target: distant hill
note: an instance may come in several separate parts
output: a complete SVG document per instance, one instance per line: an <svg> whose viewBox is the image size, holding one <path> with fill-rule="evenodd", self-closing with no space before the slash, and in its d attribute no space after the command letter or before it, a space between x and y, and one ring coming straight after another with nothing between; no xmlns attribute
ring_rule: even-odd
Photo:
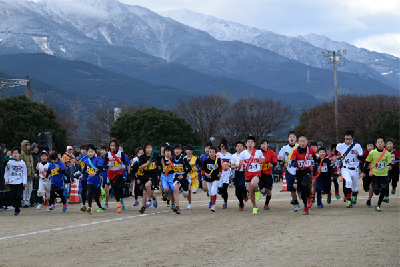
<svg viewBox="0 0 400 267"><path fill-rule="evenodd" d="M71 61L40 53L41 54L24 54L4 55L0 56L0 70L19 77L23 77L29 74L30 78L39 80L51 85L55 86L73 95L84 95L97 98L104 96L115 100L133 105L144 102L162 108L169 108L180 98L184 99L191 93L168 86L155 85L121 74L112 72L86 62L80 61Z"/></svg>
<svg viewBox="0 0 400 267"><path fill-rule="evenodd" d="M162 62L145 58L141 61L136 57L130 58L126 56L123 64L115 59L124 56L115 51L107 56L101 57L101 65L112 70L116 69L128 75L116 73L83 61L75 61L67 60L41 53L37 54L17 54L0 56L0 71L5 71L13 75L22 77L27 75L55 86L72 94L99 96L104 96L133 105L144 102L150 105L168 109L174 105L178 99L184 99L193 94L209 94L214 91L225 91L235 99L250 94L260 98L271 98L298 107L299 102L309 102L315 104L319 102L312 95L301 93L283 93L254 86L241 81L208 75L194 71L180 64ZM96 54L84 53L78 56L88 61L98 60ZM170 86L149 84L149 82L160 84L166 84L173 85L184 90L177 89ZM144 80L132 78L129 74Z"/></svg>

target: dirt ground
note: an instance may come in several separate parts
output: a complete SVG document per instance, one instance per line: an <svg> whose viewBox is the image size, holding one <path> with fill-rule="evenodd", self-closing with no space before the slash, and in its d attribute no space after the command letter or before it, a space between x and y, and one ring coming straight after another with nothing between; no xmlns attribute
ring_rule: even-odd
<svg viewBox="0 0 400 267"><path fill-rule="evenodd" d="M150 207L143 216L138 212L140 207L133 207L134 198L125 199L127 208L122 214L117 214L115 202L110 204L110 209L102 213L95 213L91 216L78 210L80 205L69 205L66 213L62 213L62 204L56 204L56 210L47 213L45 208L39 211L34 208L22 209L20 216L14 216L12 211L0 211L0 266L240 266L251 265L274 266L371 266L399 266L400 231L399 202L399 190L395 195L391 195L389 204L383 203L381 213L366 207L367 192L360 192L358 203L351 209L347 209L344 201L333 199L330 205L326 204L326 196L323 196L324 209L317 209L315 203L306 217L300 212L293 212L289 193L280 191L283 183L275 183L269 211L263 210L265 196L258 202L259 214L253 216L250 202L246 203L244 211L239 211L233 187L229 189L229 198L228 209L223 210L220 196L215 214L209 210L206 194L201 192L193 197L194 210L186 210L187 201L183 200L180 206L183 214L177 215L167 208L165 202L160 201L157 209ZM376 204L377 197L373 196L372 205ZM359 181L358 188L362 189L362 182Z"/></svg>

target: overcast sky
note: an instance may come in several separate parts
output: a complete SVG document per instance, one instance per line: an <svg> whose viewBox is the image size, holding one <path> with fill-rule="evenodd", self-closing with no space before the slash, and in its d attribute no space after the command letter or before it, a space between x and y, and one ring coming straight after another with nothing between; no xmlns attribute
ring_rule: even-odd
<svg viewBox="0 0 400 267"><path fill-rule="evenodd" d="M211 15L218 18L272 31L278 33L290 36L305 35L309 33L314 33L324 35L336 41L344 41L354 45L372 50L391 54L400 57L400 0L118 0L124 3L146 7L154 11L162 11L181 8L187 8L203 14Z"/></svg>

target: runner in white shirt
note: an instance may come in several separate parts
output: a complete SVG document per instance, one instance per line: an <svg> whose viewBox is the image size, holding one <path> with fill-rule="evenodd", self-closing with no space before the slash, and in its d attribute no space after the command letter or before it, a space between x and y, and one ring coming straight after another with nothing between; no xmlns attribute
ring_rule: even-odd
<svg viewBox="0 0 400 267"><path fill-rule="evenodd" d="M219 183L219 185L220 193L224 200L223 209L227 209L228 190L231 174L230 161L232 156L231 153L227 152L228 147L227 142L226 140L222 140L220 146L220 152L217 153L217 157L221 159L221 162L223 166L223 169Z"/></svg>
<svg viewBox="0 0 400 267"><path fill-rule="evenodd" d="M239 141L237 142L236 143L236 153L232 155L231 160L231 168L235 170L234 174L234 178L235 194L239 201L239 211L242 211L244 207L244 204L243 199L246 203L248 199L245 181L245 173L243 167L243 165L239 168L240 163L239 159L239 155L243 152L244 148L244 143L240 141Z"/></svg>
<svg viewBox="0 0 400 267"><path fill-rule="evenodd" d="M341 168L341 172L345 181L345 191L347 204L347 208L351 208L355 204L357 203L357 191L358 193L357 184L359 176L359 163L362 159L363 151L362 147L357 143L353 141L354 135L354 131L345 131L345 143L341 143L337 145L336 150L341 153L342 157L341 158L343 165ZM337 160L337 156L333 157L333 162ZM351 148L347 155L344 154L349 150L350 146Z"/></svg>
<svg viewBox="0 0 400 267"><path fill-rule="evenodd" d="M239 156L240 164L239 164L241 168L242 164L245 171L245 178L247 189L249 193L250 198L253 205L253 214L257 214L258 210L256 203L256 200L259 200L261 197L258 191L258 186L259 180L261 176L261 167L260 163L263 163L265 159L261 150L257 150L253 147L255 147L255 139L252 135L247 138L246 144L247 150L243 151Z"/></svg>
<svg viewBox="0 0 400 267"><path fill-rule="evenodd" d="M281 148L281 149L278 156L278 161L282 161L284 165L285 169L285 177L287 185L287 191L291 191L292 200L290 204L295 205L294 210L295 211L300 211L301 208L297 199L296 190L293 186L296 179L296 167L294 167L289 164L288 163L293 150L297 148L297 135L295 131L290 131L288 134L288 138L289 144Z"/></svg>

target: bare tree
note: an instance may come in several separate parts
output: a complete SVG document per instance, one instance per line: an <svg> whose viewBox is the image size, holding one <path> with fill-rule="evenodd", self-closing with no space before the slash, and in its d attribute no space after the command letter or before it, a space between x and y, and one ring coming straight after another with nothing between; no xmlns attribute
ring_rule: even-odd
<svg viewBox="0 0 400 267"><path fill-rule="evenodd" d="M361 140L368 131L375 128L377 119L383 112L400 107L399 96L377 95L366 96L354 95L343 95L339 97L338 108L339 112L338 121L338 126L339 136L341 136L346 130L351 129L355 131L356 139ZM313 140L325 141L335 140L334 103L333 101L318 105L311 109L309 113L310 118L307 125L307 130L311 135Z"/></svg>
<svg viewBox="0 0 400 267"><path fill-rule="evenodd" d="M235 124L235 131L239 137L243 138L247 135L253 135L258 140L265 138L271 133L278 130L283 129L296 114L294 109L291 106L282 104L280 101L275 101L271 99L256 99L249 95L248 97L242 98L232 105L230 116L226 121L230 124Z"/></svg>
<svg viewBox="0 0 400 267"><path fill-rule="evenodd" d="M102 102L97 109L95 109L90 112L91 120L89 125L90 137L91 142L93 142L98 145L107 144L110 138L110 132L113 125L115 121L114 107L110 107L107 103ZM117 107L121 109L120 116L124 115L127 111L132 113L140 109L150 107L145 103L141 103L135 106L131 106L127 104L122 104Z"/></svg>
<svg viewBox="0 0 400 267"><path fill-rule="evenodd" d="M209 141L210 137L215 137L219 136L225 118L230 106L230 102L225 93L214 93L209 96L192 96L186 101L180 100L176 108L172 112L183 118L196 130L200 133L203 142Z"/></svg>

